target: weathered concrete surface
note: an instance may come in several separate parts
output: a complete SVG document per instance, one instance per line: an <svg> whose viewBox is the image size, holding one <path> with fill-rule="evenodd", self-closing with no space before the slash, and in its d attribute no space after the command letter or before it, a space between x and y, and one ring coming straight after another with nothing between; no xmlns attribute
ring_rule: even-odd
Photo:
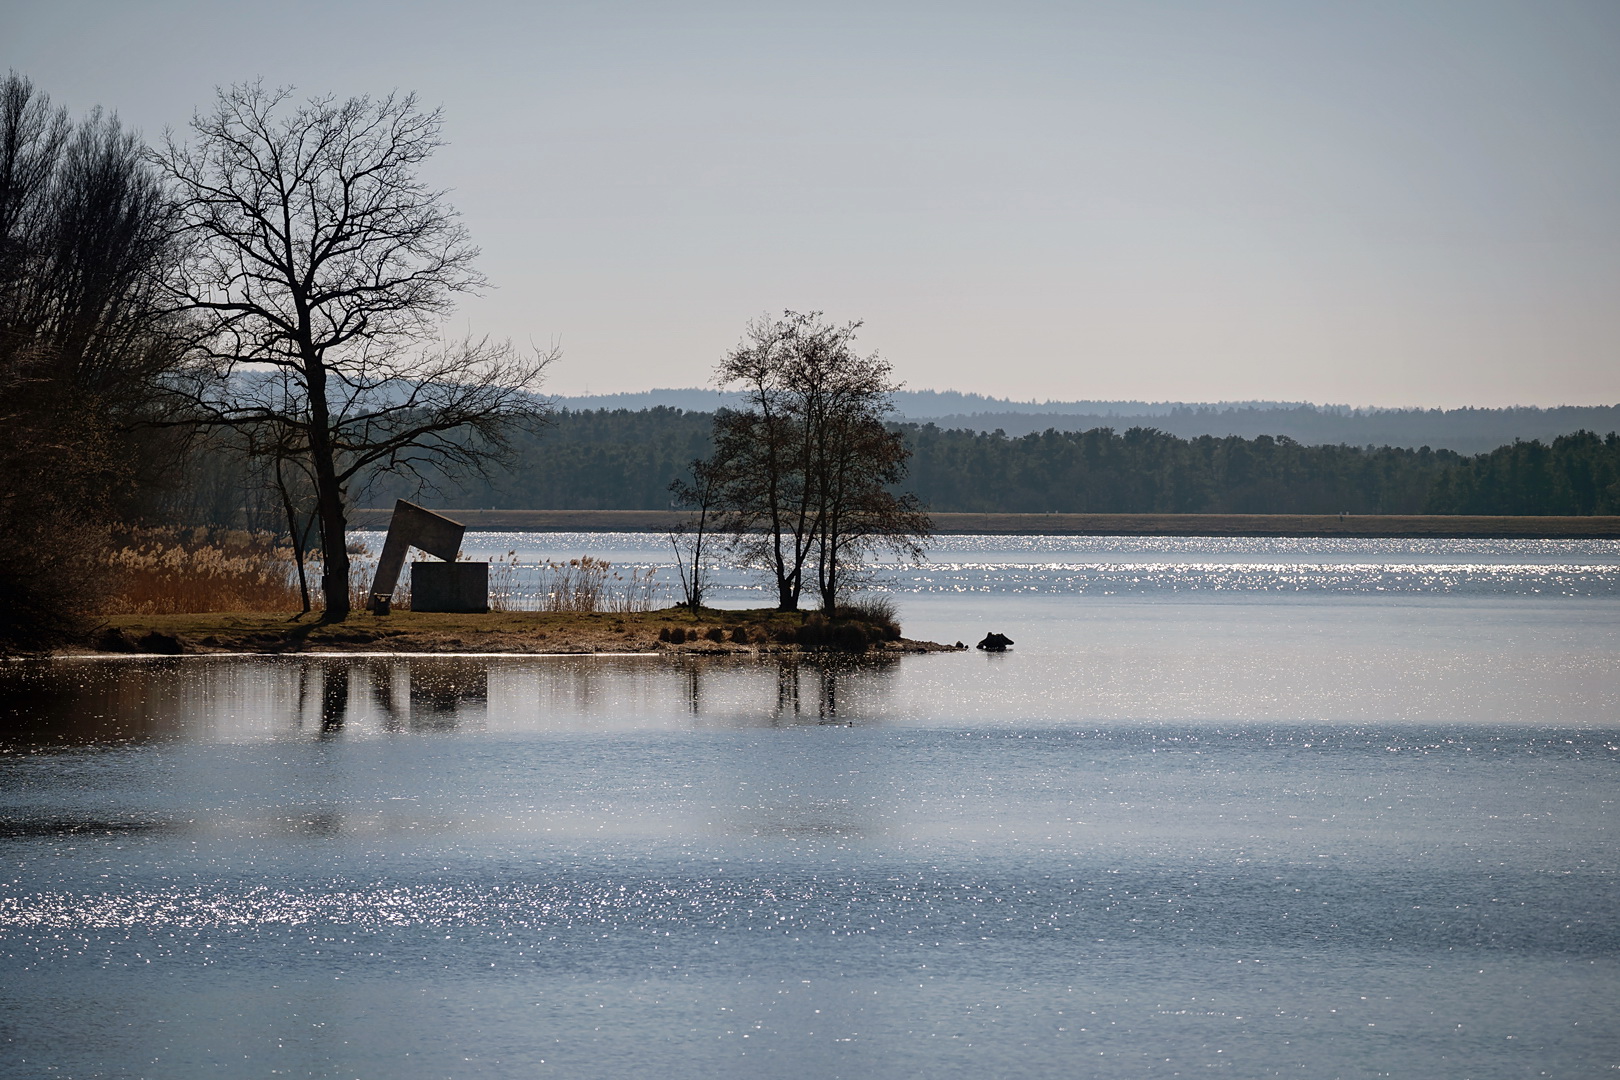
<svg viewBox="0 0 1620 1080"><path fill-rule="evenodd" d="M411 606L413 611L453 613L483 613L488 611L488 578L489 564L485 562L433 562L419 561L412 564L412 587Z"/></svg>
<svg viewBox="0 0 1620 1080"><path fill-rule="evenodd" d="M397 501L391 517L388 532L370 591L372 597L391 596L396 586L410 547L415 547L448 562L455 562L466 527L462 524L402 499Z"/></svg>

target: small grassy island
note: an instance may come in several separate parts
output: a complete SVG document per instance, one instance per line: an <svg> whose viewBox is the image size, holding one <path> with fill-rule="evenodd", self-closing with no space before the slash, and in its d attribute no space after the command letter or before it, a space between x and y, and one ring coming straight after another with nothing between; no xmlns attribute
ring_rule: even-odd
<svg viewBox="0 0 1620 1080"><path fill-rule="evenodd" d="M295 622L288 614L228 613L114 616L91 638L90 649L72 652L177 654L343 652L573 654L587 653L742 654L829 653L917 653L954 651L954 646L905 639L894 621L842 609L830 619L821 612L782 612L771 609L729 610L672 608L645 612L501 612L454 614L397 611L385 617L357 612L341 623L322 623L310 616Z"/></svg>

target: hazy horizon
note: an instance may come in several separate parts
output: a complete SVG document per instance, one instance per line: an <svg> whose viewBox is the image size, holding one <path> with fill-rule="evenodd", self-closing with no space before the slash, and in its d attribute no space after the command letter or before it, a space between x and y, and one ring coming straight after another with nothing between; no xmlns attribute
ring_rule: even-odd
<svg viewBox="0 0 1620 1080"><path fill-rule="evenodd" d="M890 358L900 381L1013 399L1351 402L1384 408L1592 405L1620 400L1620 5L1593 0L1396 3L1057 3L801 6L733 3L565 5L290 2L271 10L174 0L126 6L67 0L0 13L0 60L79 115L99 103L152 141L211 106L215 86L253 79L336 96L409 90L443 111L446 143L425 170L462 212L496 290L463 304L452 327L563 348L549 391L571 396L703 383L750 318L787 308L867 321L858 344Z"/></svg>
<svg viewBox="0 0 1620 1080"><path fill-rule="evenodd" d="M897 394L979 399L989 404L1038 407L1107 406L1142 406L1172 408L1306 408L1360 412L1391 412L1469 409L1492 410L1530 409L1548 411L1561 409L1620 408L1620 400L1589 402L1559 402L1548 405L1517 402L1492 406L1469 405L1435 406L1416 404L1371 404L1262 398L1201 401L1176 398L1017 398L956 389L918 388L907 385L899 388ZM549 395L561 400L629 398L657 395L712 394L723 397L723 393L712 386L664 386L597 393L556 393Z"/></svg>

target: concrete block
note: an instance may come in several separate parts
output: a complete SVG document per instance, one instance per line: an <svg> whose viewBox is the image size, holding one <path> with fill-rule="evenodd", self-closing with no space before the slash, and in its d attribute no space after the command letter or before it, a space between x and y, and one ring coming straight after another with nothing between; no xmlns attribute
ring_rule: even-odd
<svg viewBox="0 0 1620 1080"><path fill-rule="evenodd" d="M441 562L419 561L412 563L411 594L411 607L413 611L459 613L482 613L488 611L488 562Z"/></svg>
<svg viewBox="0 0 1620 1080"><path fill-rule="evenodd" d="M465 527L459 523L402 499L397 500L371 587L372 611L382 614L376 597L389 596L393 593L409 549L415 547L448 563L456 561Z"/></svg>

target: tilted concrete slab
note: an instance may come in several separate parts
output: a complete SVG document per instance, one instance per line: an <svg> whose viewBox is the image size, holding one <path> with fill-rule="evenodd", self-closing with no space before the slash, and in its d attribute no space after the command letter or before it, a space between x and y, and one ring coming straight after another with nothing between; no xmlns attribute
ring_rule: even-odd
<svg viewBox="0 0 1620 1080"><path fill-rule="evenodd" d="M448 563L453 563L457 557L465 530L463 524L401 499L396 503L370 592L371 597L392 596L410 547L415 547Z"/></svg>

